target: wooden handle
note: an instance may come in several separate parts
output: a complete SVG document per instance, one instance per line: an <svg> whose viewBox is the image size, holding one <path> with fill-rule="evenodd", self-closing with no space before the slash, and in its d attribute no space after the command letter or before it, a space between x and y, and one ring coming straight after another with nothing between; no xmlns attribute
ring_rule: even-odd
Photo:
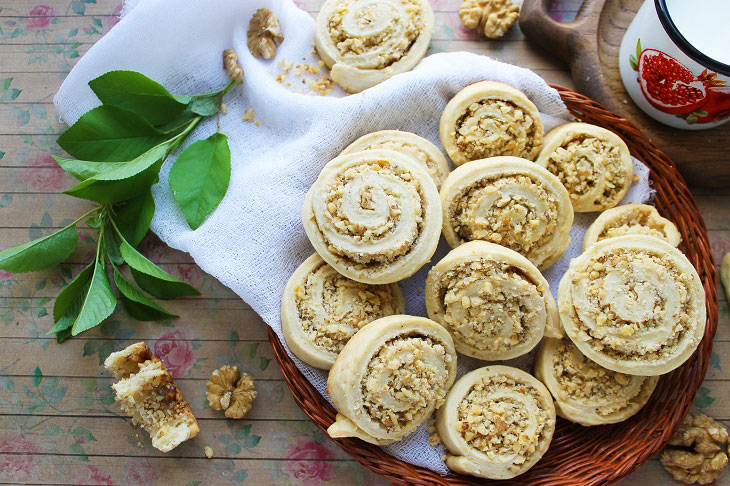
<svg viewBox="0 0 730 486"><path fill-rule="evenodd" d="M524 0L519 20L520 29L529 40L541 46L566 62L570 64L576 55L582 52L588 43L595 45L595 37L597 32L600 13L607 0L584 0L574 21L565 24L557 22L549 16L548 11L550 0Z"/></svg>

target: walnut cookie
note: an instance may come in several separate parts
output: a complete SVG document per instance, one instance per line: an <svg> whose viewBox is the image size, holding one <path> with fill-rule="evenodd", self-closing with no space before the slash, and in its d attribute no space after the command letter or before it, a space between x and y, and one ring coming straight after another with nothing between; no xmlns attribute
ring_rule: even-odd
<svg viewBox="0 0 730 486"><path fill-rule="evenodd" d="M331 70L331 78L348 92L358 92L376 85L397 74L409 71L424 57L429 45L434 24L434 13L428 0L328 0L322 5L316 20L315 42L318 53Z"/></svg>
<svg viewBox="0 0 730 486"><path fill-rule="evenodd" d="M535 364L535 376L549 389L555 400L556 411L559 416L576 423L586 426L616 423L627 419L637 413L648 401L658 382L658 376L649 377L629 375L612 371L602 367L584 356L569 339L545 339L540 347Z"/></svg>
<svg viewBox="0 0 730 486"><path fill-rule="evenodd" d="M339 274L316 253L304 261L291 276L284 291L281 310L282 330L289 349L305 363L320 369L329 369L348 340L363 326L379 318L396 314L403 314L405 310L405 301L397 284L371 285L357 282Z"/></svg>
<svg viewBox="0 0 730 486"><path fill-rule="evenodd" d="M600 211L614 207L619 204L628 191L633 181L633 165L629 150L624 141L614 133L601 127L584 123L568 123L555 128L546 135L541 152L536 162L557 176L568 190L575 212Z"/></svg>
<svg viewBox="0 0 730 486"><path fill-rule="evenodd" d="M641 234L656 237L664 240L676 248L681 241L681 236L676 226L669 220L660 216L656 208L646 204L625 204L603 211L588 229L584 237L583 246L583 252L593 244L604 239L631 234Z"/></svg>
<svg viewBox="0 0 730 486"><path fill-rule="evenodd" d="M383 130L364 135L353 142L342 151L340 155L367 150L378 149L388 149L407 155L422 165L433 179L439 189L450 170L445 156L433 143L413 133L394 130Z"/></svg>
<svg viewBox="0 0 730 486"><path fill-rule="evenodd" d="M340 353L330 371L328 379L328 392L338 411L336 420L327 430L331 438L356 437L374 444L383 445L403 439L430 417L433 411L441 405L455 378L457 357L451 337L443 327L427 318L403 315L396 315L379 319L366 325L351 338Z"/></svg>
<svg viewBox="0 0 730 486"><path fill-rule="evenodd" d="M505 156L474 161L457 168L447 178L440 191L443 214L443 234L450 246L456 247L465 242L473 240L485 240L505 246L525 256L540 269L548 268L564 253L570 242L570 232L574 216L568 193L556 177L543 168L525 159Z"/></svg>
<svg viewBox="0 0 730 486"><path fill-rule="evenodd" d="M557 415L548 389L534 377L521 370L505 366L489 366L477 369L461 377L450 390L443 405L436 413L436 425L438 432L448 451L445 461L448 467L455 472L490 479L509 479L524 473L537 463L547 450L553 437Z"/></svg>
<svg viewBox="0 0 730 486"><path fill-rule="evenodd" d="M558 293L558 307L563 327L570 338L585 356L608 369L630 375L653 376L666 373L676 368L688 359L698 346L704 333L706 316L705 293L699 276L689 260L677 249L660 239L643 235L628 235L607 239L591 246L580 256L572 260L568 270L560 281Z"/></svg>
<svg viewBox="0 0 730 486"><path fill-rule="evenodd" d="M454 249L430 270L426 282L426 305L429 317L445 327L451 334L457 350L467 356L490 361L511 359L529 352L536 346L545 333L553 337L562 337L557 309L547 282L537 268L523 256L505 247L482 241L472 241Z"/></svg>
<svg viewBox="0 0 730 486"><path fill-rule="evenodd" d="M303 220L304 228L312 244L321 257L342 275L362 283L383 284L399 281L413 274L431 258L437 247L442 224L441 204L435 184L424 168L408 156L389 150L377 149L338 156L325 165L317 180L307 193L303 208Z"/></svg>
<svg viewBox="0 0 730 486"><path fill-rule="evenodd" d="M441 116L439 131L442 145L454 164L458 166L470 161L498 156L514 156L534 160L540 151L544 129L540 115L535 105L520 91L506 84L493 81L483 81L468 86L460 91L448 102Z"/></svg>

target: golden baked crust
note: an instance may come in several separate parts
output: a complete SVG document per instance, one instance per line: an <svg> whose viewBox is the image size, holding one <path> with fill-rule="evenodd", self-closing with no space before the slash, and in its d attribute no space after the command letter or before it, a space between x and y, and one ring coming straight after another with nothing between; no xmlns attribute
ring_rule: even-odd
<svg viewBox="0 0 730 486"><path fill-rule="evenodd" d="M473 241L464 244L453 250L430 270L426 282L426 305L429 317L446 328L454 340L456 349L463 354L480 359L491 361L511 359L530 352L546 333L554 337L562 336L557 309L547 282L535 266L523 256L505 247L482 241Z"/></svg>
<svg viewBox="0 0 730 486"><path fill-rule="evenodd" d="M111 385L115 392L115 400L119 403L122 410L132 417L132 423L141 425L149 434L154 447L163 452L168 452L184 441L196 436L199 431L199 426L188 404L176 384L171 374L160 360L152 355L151 351L143 342L134 344L121 351L113 353L106 359L104 365L119 381Z"/></svg>
<svg viewBox="0 0 730 486"><path fill-rule="evenodd" d="M604 239L631 234L653 236L664 240L676 248L681 241L681 236L675 225L669 220L660 216L656 208L645 204L625 204L603 211L588 229L584 237L583 246L584 251L593 244Z"/></svg>
<svg viewBox="0 0 730 486"><path fill-rule="evenodd" d="M409 71L422 59L428 49L434 24L434 16L430 3L426 0L327 0L321 7L316 20L315 42L318 53L331 69L331 78L348 92L359 92L382 82L396 74Z"/></svg>
<svg viewBox="0 0 730 486"><path fill-rule="evenodd" d="M325 165L317 180L306 195L303 210L304 228L317 253L339 273L358 282L374 284L384 284L399 281L413 274L431 258L437 246L442 223L441 204L435 184L424 168L407 156L389 150L377 149L338 156Z"/></svg>
<svg viewBox="0 0 730 486"><path fill-rule="evenodd" d="M570 242L569 234L573 221L573 211L567 191L556 177L541 167L525 159L504 156L471 162L454 170L444 183L440 192L443 212L443 234L450 246L456 247L467 241L476 240L490 241L512 249L526 257L540 269L549 267L564 253Z"/></svg>
<svg viewBox="0 0 730 486"><path fill-rule="evenodd" d="M654 376L647 377L623 374L609 370L585 357L569 339L548 339L544 340L538 353L535 365L535 376L547 386L555 400L555 407L558 415L568 420L587 426L615 423L625 420L637 413L648 401L658 382L658 377Z"/></svg>
<svg viewBox="0 0 730 486"><path fill-rule="evenodd" d="M405 312L405 301L397 284L373 285L360 283L339 274L315 253L302 263L290 278L284 292L281 309L282 329L288 348L304 362L318 368L329 369L334 363L337 356L346 343L360 328L376 319L390 315L401 314Z"/></svg>
<svg viewBox="0 0 730 486"><path fill-rule="evenodd" d="M539 112L533 103L520 91L506 84L493 81L483 81L466 87L456 94L446 106L440 120L440 138L444 149L455 165L459 166L470 161L499 156L514 156L532 160L539 154L544 131Z"/></svg>
<svg viewBox="0 0 730 486"><path fill-rule="evenodd" d="M521 370L505 366L489 366L472 371L461 377L448 393L445 404L437 411L436 425L440 436L448 451L445 462L450 469L456 472L491 479L509 479L525 472L536 464L549 447L555 428L556 414L549 391L537 379Z"/></svg>
<svg viewBox="0 0 730 486"><path fill-rule="evenodd" d="M546 135L541 152L536 162L557 176L568 190L575 212L601 211L618 205L626 194L633 181L633 165L628 148L621 138L612 132L601 127L584 123L569 123L555 128Z"/></svg>
<svg viewBox="0 0 730 486"><path fill-rule="evenodd" d="M678 367L692 355L704 335L706 315L705 294L698 274L692 265L680 251L660 239L643 235L628 235L607 239L592 245L580 256L572 260L569 268L561 280L558 293L558 309L565 332L585 356L611 370L632 375L653 376L666 373Z"/></svg>
<svg viewBox="0 0 730 486"><path fill-rule="evenodd" d="M450 170L445 156L433 143L413 133L394 130L384 130L364 135L353 142L342 151L340 155L367 150L378 149L392 150L409 156L424 167L439 189L447 176Z"/></svg>
<svg viewBox="0 0 730 486"><path fill-rule="evenodd" d="M342 350L329 373L328 392L339 413L336 421L328 430L330 437L358 437L371 443L382 444L400 440L412 432L430 416L442 403L455 378L456 368L456 355L451 337L443 327L426 318L403 315L396 315L379 319L368 324L355 334Z"/></svg>

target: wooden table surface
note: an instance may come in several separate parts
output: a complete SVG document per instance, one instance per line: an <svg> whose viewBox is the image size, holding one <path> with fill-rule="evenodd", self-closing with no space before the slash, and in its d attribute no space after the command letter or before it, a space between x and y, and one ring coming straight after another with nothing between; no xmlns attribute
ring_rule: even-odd
<svg viewBox="0 0 730 486"><path fill-rule="evenodd" d="M319 431L296 406L273 358L263 322L234 294L198 268L188 255L168 248L152 235L142 243L141 251L173 274L202 290L202 297L171 301L167 307L182 317L171 322L137 323L120 310L99 327L59 346L46 332L52 327L52 301L91 253L93 232L81 229L82 242L68 263L45 272L17 276L0 271L0 483L179 485L223 484L380 485L386 482L362 468ZM121 0L1 0L0 5L0 249L17 245L51 232L88 208L89 203L60 194L74 183L48 155L62 153L54 141L63 128L52 104L53 95L71 67L116 22ZM201 423L201 434L166 455L151 448L148 436L122 416L112 397L109 377L101 365L108 353L144 339L172 370ZM469 50L532 69L549 81L572 86L566 67L526 43L516 27L502 42L478 40L460 25L457 12L461 0L432 0L437 20L430 51ZM242 421L226 420L207 406L204 386L212 369L236 362L255 377L259 395L252 412ZM727 397L730 378L730 326L726 298L720 294L720 319L711 366L694 406L730 425L730 401ZM730 191L695 191L706 222L717 262L730 247ZM652 486L673 482L654 458L622 483ZM553 3L552 14L559 19L572 19L581 0L563 0ZM321 0L300 0L300 5L315 14ZM205 458L204 446L214 449L214 459ZM730 485L730 472L721 483ZM718 147L718 157L728 157Z"/></svg>

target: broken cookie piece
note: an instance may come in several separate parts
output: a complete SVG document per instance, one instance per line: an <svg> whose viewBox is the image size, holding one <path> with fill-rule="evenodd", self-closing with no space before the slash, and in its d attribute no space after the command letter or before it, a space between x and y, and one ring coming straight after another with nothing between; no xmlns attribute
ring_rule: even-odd
<svg viewBox="0 0 730 486"><path fill-rule="evenodd" d="M123 411L132 417L132 422L141 426L151 436L153 446L163 452L168 452L186 440L195 437L199 431L199 426L188 404L176 384L170 372L160 360L154 356L145 343L140 342L112 354L105 360L104 365L119 381L111 385L115 393L115 399L120 405Z"/></svg>

